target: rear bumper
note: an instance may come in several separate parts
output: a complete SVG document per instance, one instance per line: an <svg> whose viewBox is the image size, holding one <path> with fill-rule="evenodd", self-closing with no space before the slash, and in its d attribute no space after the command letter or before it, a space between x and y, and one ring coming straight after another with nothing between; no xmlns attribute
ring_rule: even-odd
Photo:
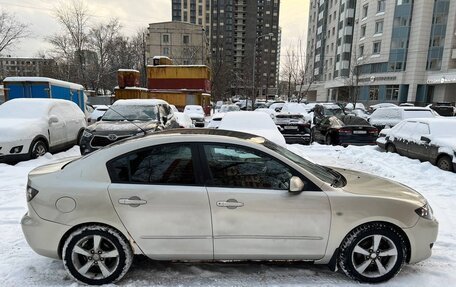
<svg viewBox="0 0 456 287"><path fill-rule="evenodd" d="M438 233L438 227L439 225L437 220L429 220L420 218L415 226L404 230L407 235L409 239L411 248L410 253L410 258L409 263L413 264L421 261L426 259L430 257L432 253L432 246L436 241Z"/></svg>
<svg viewBox="0 0 456 287"><path fill-rule="evenodd" d="M303 144L308 145L311 143L311 139L310 135L290 134L283 134L284 137L287 144Z"/></svg>
<svg viewBox="0 0 456 287"><path fill-rule="evenodd" d="M43 256L58 259L60 259L58 250L60 242L64 235L71 227L66 225L60 224L42 219L36 214L33 208L29 204L29 211L21 218L21 227L27 242L32 249L37 253Z"/></svg>

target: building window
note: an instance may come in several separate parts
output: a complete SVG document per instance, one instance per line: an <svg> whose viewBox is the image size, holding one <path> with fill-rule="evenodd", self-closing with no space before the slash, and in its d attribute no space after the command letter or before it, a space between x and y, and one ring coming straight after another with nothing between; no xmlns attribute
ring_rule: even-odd
<svg viewBox="0 0 456 287"><path fill-rule="evenodd" d="M166 44L170 43L169 42L170 36L169 34L164 34L162 38L163 41L162 42Z"/></svg>
<svg viewBox="0 0 456 287"><path fill-rule="evenodd" d="M375 34L382 34L383 32L383 26L384 22L383 20L381 21L377 21L375 25Z"/></svg>
<svg viewBox="0 0 456 287"><path fill-rule="evenodd" d="M381 50L381 41L377 41L379 42L374 42L373 45L373 54L380 54Z"/></svg>
<svg viewBox="0 0 456 287"><path fill-rule="evenodd" d="M168 56L170 53L170 48L168 47L164 47L163 50L163 55Z"/></svg>
<svg viewBox="0 0 456 287"><path fill-rule="evenodd" d="M190 42L190 36L188 35L183 35L183 44L189 44Z"/></svg>
<svg viewBox="0 0 456 287"><path fill-rule="evenodd" d="M363 44L359 46L359 57L365 56L364 55L364 44Z"/></svg>
<svg viewBox="0 0 456 287"><path fill-rule="evenodd" d="M360 38L364 38L366 34L366 25L362 25L360 31Z"/></svg>
<svg viewBox="0 0 456 287"><path fill-rule="evenodd" d="M368 13L368 4L367 4L363 6L362 11L362 17L363 19L367 17Z"/></svg>
<svg viewBox="0 0 456 287"><path fill-rule="evenodd" d="M372 101L377 101L379 97L379 86L370 86L369 89L369 100Z"/></svg>
<svg viewBox="0 0 456 287"><path fill-rule="evenodd" d="M387 85L386 88L386 97L385 99L389 101L396 101L398 100L399 90L399 85Z"/></svg>
<svg viewBox="0 0 456 287"><path fill-rule="evenodd" d="M377 3L377 13L385 12L386 1L384 0L378 0Z"/></svg>

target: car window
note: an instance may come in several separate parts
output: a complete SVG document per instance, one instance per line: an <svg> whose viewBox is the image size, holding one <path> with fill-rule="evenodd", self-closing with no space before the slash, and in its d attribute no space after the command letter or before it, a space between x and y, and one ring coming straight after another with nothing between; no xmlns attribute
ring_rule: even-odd
<svg viewBox="0 0 456 287"><path fill-rule="evenodd" d="M175 145L166 145L158 146L148 149L138 151L119 157L108 163L108 169L112 183L156 184L190 185L195 184L194 168L192 157L192 149L190 145L173 144Z"/></svg>
<svg viewBox="0 0 456 287"><path fill-rule="evenodd" d="M429 127L428 124L422 123L417 123L414 129L412 136L413 139L418 142L421 138L423 136L429 135L430 133Z"/></svg>
<svg viewBox="0 0 456 287"><path fill-rule="evenodd" d="M429 110L404 110L404 119L415 118L427 118L434 117L433 113Z"/></svg>
<svg viewBox="0 0 456 287"><path fill-rule="evenodd" d="M416 122L405 122L401 127L396 133L396 136L401 139L409 139L411 138L417 124Z"/></svg>
<svg viewBox="0 0 456 287"><path fill-rule="evenodd" d="M213 145L205 145L204 150L211 175L210 185L216 186L238 188L251 188L264 189L289 190L289 182L293 174L291 169L273 158L244 147L235 146Z"/></svg>

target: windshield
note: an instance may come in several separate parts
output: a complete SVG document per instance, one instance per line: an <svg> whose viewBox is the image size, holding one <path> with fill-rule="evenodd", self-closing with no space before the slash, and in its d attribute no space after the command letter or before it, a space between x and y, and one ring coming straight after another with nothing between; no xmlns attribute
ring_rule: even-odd
<svg viewBox="0 0 456 287"><path fill-rule="evenodd" d="M340 107L334 106L330 106L332 107L325 107L324 110L324 115L327 116L333 116L344 115L344 113Z"/></svg>
<svg viewBox="0 0 456 287"><path fill-rule="evenodd" d="M132 121L158 121L158 115L157 106L153 105L115 105L108 109L102 118L103 121L121 121L125 120Z"/></svg>
<svg viewBox="0 0 456 287"><path fill-rule="evenodd" d="M345 178L339 173L327 167L322 166L311 162L301 157L287 149L283 147L267 140L262 144L266 147L280 154L293 162L308 171L321 180L330 184L336 187L343 187L346 183Z"/></svg>

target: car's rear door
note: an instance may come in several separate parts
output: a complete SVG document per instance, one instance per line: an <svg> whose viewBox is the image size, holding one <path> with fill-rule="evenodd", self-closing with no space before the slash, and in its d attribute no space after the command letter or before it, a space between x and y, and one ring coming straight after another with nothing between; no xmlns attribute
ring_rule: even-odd
<svg viewBox="0 0 456 287"><path fill-rule="evenodd" d="M177 143L155 146L137 151L118 157L107 163L112 183L109 187L109 193L115 209L126 228L145 254L154 259L193 259L204 260L213 258L213 250L211 217L207 191L201 183L195 158L194 145Z"/></svg>
<svg viewBox="0 0 456 287"><path fill-rule="evenodd" d="M49 117L54 116L59 120L56 122L49 122L49 129L48 127L49 135L49 144L50 148L57 148L62 147L66 143L68 136L66 117L67 110L59 104L54 104L51 108L49 112Z"/></svg>
<svg viewBox="0 0 456 287"><path fill-rule="evenodd" d="M235 145L217 144L205 144L201 146L202 161L207 163L205 169L208 177L207 186L211 207L213 225L214 247L214 259L221 259L258 260L265 259L317 259L323 257L328 239L330 226L330 205L326 194L320 190L311 182L282 162L266 154L250 148ZM306 183L305 191L298 194L289 193L289 181L293 175L299 175Z"/></svg>
<svg viewBox="0 0 456 287"><path fill-rule="evenodd" d="M431 148L429 143L420 140L422 136L429 137L430 134L429 125L425 123L417 122L417 123L412 132L410 141L408 143L408 153L410 157L422 160L429 160L431 150L429 149Z"/></svg>

